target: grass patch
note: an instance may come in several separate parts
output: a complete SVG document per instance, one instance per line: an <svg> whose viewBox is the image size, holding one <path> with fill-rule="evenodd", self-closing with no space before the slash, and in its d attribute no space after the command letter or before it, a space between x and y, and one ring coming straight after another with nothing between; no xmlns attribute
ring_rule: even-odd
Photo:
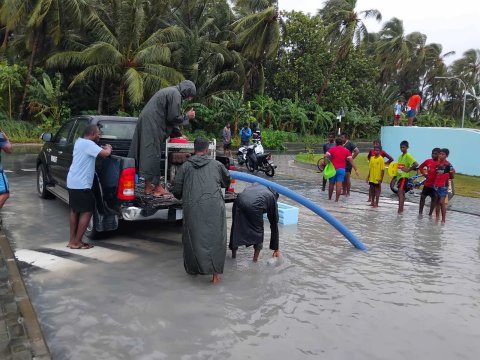
<svg viewBox="0 0 480 360"><path fill-rule="evenodd" d="M7 135L9 139L12 143L42 143L41 139L39 138L42 132L41 128L29 122L23 121L14 120L0 119L0 127Z"/></svg>
<svg viewBox="0 0 480 360"><path fill-rule="evenodd" d="M455 195L480 198L480 176L471 176L459 174L455 174ZM353 171L352 173L352 178L364 181L368 173L368 167L367 154L359 154L355 160L355 162L360 172L361 177L357 177ZM294 158L298 161L312 164L316 164L318 160L324 156L323 154L312 154L300 153ZM386 171L383 183L390 184L391 178Z"/></svg>

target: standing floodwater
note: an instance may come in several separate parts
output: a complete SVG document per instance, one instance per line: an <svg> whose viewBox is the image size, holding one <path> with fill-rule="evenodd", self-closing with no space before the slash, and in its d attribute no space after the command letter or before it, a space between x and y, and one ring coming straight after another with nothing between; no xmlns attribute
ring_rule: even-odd
<svg viewBox="0 0 480 360"><path fill-rule="evenodd" d="M397 202L381 197L379 209L370 209L366 194L354 193L346 200L342 197L339 203L329 202L318 184L296 170L297 179L281 173L273 179L317 202L348 226L367 246L368 252L358 251L335 230L319 217L302 207L297 226L280 226L281 261L269 265L271 251L262 252L258 264L252 263L253 249L240 248L236 260L232 260L228 251L224 275L219 285L211 286L209 277L189 276L183 270L180 227L148 223L125 226L113 237L97 242L95 249L69 255L63 264L52 263L47 271L33 267L24 269L28 288L54 358L85 359L403 359L476 359L480 351L480 239L478 232L480 217L451 212L444 227L428 216L418 217L418 206L407 203L404 215L397 215ZM55 201L46 202L35 199L32 176L11 174L17 190L4 218L5 227L20 257L24 248L54 257L62 253L66 242L68 208ZM230 229L231 205L227 209ZM283 196L278 201L289 202Z"/></svg>

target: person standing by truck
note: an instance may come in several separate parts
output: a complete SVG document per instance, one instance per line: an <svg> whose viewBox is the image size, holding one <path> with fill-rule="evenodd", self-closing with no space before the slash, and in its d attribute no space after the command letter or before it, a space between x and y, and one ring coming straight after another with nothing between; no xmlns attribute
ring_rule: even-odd
<svg viewBox="0 0 480 360"><path fill-rule="evenodd" d="M212 275L212 283L218 283L223 272L226 254L227 234L225 203L221 188L228 188L230 180L228 171L223 164L208 156L209 141L198 137L194 142L194 149L195 155L189 158L180 168L175 176L173 193L175 197L182 200L183 206L183 233L182 237L185 271L190 274Z"/></svg>
<svg viewBox="0 0 480 360"><path fill-rule="evenodd" d="M8 199L10 195L8 181L6 176L4 172L3 166L1 162L1 153L2 149L5 153L11 153L12 149L12 146L6 134L0 129L0 209L2 209L5 203Z"/></svg>
<svg viewBox="0 0 480 360"><path fill-rule="evenodd" d="M74 145L73 156L73 160L67 176L67 186L69 195L70 215L70 239L66 247L73 249L88 249L94 246L81 241L86 230L95 209L95 197L92 189L95 170L95 163L97 156L107 157L111 154L112 146L108 144L101 147L97 145L100 138L100 131L98 126L91 124L86 127L83 134L83 138L78 138Z"/></svg>
<svg viewBox="0 0 480 360"><path fill-rule="evenodd" d="M152 194L157 197L172 195L160 185L161 167L161 159L162 149L164 149L166 140L170 135L174 129L180 125L187 125L189 120L195 119L195 112L192 108L184 115L181 111L181 104L182 100L191 100L196 94L196 88L194 83L188 80L184 80L177 85L165 88L158 91L147 103L140 114L130 148L128 156L135 159L139 175L145 179L145 193Z"/></svg>

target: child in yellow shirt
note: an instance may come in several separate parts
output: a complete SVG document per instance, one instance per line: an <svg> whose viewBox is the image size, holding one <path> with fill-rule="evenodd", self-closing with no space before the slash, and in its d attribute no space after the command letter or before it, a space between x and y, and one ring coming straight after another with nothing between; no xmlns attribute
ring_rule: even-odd
<svg viewBox="0 0 480 360"><path fill-rule="evenodd" d="M384 158L380 155L382 148L378 145L374 147L374 156L370 157L369 166L369 172L366 181L370 185L369 192L369 198L372 200L370 205L374 208L378 207L379 199L381 191L381 185L383 181L385 164Z"/></svg>

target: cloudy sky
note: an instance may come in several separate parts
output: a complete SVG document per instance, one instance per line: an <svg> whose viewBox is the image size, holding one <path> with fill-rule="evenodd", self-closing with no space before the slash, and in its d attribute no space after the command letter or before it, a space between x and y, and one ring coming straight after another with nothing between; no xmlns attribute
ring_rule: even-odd
<svg viewBox="0 0 480 360"><path fill-rule="evenodd" d="M404 28L406 33L418 31L427 35L427 43L440 43L443 47L443 52L455 51L455 54L446 60L447 64L460 57L464 51L472 48L480 49L480 6L476 0L445 0L441 1L429 0L404 0L400 1L386 0L357 0L357 11L376 9L382 13L382 23L394 17L403 20ZM302 11L306 13L316 14L317 10L323 6L324 0L279 0L279 9ZM375 32L379 30L381 25L372 20L366 22L367 27L370 32Z"/></svg>

